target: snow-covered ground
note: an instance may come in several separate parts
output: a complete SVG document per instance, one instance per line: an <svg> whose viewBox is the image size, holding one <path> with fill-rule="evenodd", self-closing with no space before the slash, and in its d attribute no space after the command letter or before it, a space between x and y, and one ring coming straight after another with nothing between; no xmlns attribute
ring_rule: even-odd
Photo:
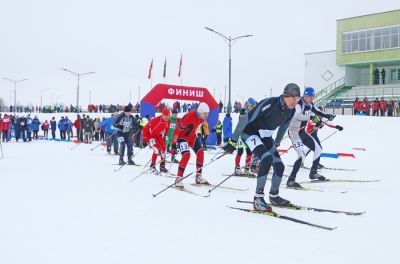
<svg viewBox="0 0 400 264"><path fill-rule="evenodd" d="M400 232L399 224L400 210L398 203L400 180L397 165L399 158L398 136L400 128L400 118L338 116L333 122L344 127L343 131L335 134L322 143L325 153L353 153L356 158L322 158L321 163L329 167L355 169L357 171L321 171L329 179L353 179L358 180L383 179L374 183L324 183L304 186L331 192L311 192L281 189L280 195L296 204L335 210L366 212L363 216L356 216L308 211L299 211L277 208L278 213L314 223L339 228L329 231L276 218L228 209L227 205L251 209L251 204L238 204L236 200L253 200L256 180L244 178L232 178L225 182L225 186L250 189L244 192L230 191L220 189L214 190L209 198L203 198L172 189L167 190L155 198L151 195L163 189L163 184L172 184L174 179L145 174L133 181L129 181L141 173L144 167L126 166L116 173L118 157L106 156L102 146L90 151L98 142L91 145L83 144L71 150L76 144L41 140L30 143L3 143L4 158L0 160L0 264L33 263L254 263L398 263ZM227 177L221 175L232 172L234 167L234 155L228 155L204 168L203 176L215 185ZM134 162L145 165L151 157L151 151L144 149L134 158ZM194 178L190 177L184 181L186 189L206 195L208 189L188 185L194 182ZM297 154L293 150L282 156L285 165L293 164ZM336 130L325 127L318 133L321 140ZM308 171L302 168L298 175L298 181L308 180ZM38 114L41 121L56 116L57 121L62 114ZM288 138L282 142L282 150L290 147L290 142ZM205 164L215 155L208 152L205 156ZM188 165L185 175L193 171L195 165ZM172 164L171 171L176 174L177 165ZM234 127L237 121L237 115L233 114ZM365 148L367 151L357 151L352 148ZM289 174L291 167L286 167L285 174ZM75 120L75 115L69 112L68 116ZM312 164L310 156L305 165ZM96 117L108 114L91 114ZM193 152L190 162L194 162Z"/></svg>

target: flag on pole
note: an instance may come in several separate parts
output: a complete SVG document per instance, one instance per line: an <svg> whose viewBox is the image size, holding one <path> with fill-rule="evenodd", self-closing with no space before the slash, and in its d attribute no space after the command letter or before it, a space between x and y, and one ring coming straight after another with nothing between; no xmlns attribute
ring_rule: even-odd
<svg viewBox="0 0 400 264"><path fill-rule="evenodd" d="M166 78L166 57L165 59L164 66L163 77Z"/></svg>
<svg viewBox="0 0 400 264"><path fill-rule="evenodd" d="M178 77L182 76L181 75L182 61L182 53L181 56L179 68Z"/></svg>
<svg viewBox="0 0 400 264"><path fill-rule="evenodd" d="M151 75L153 66L153 59L152 59L149 70L148 79L151 79Z"/></svg>

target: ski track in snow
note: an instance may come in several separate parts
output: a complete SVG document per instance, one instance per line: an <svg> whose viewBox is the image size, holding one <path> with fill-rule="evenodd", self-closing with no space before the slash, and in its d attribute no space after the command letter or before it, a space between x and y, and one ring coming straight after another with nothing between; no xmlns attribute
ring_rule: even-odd
<svg viewBox="0 0 400 264"><path fill-rule="evenodd" d="M208 199L170 189L153 198L154 194L166 187L162 184L172 184L174 179L145 174L133 181L128 182L143 171L143 167L127 166L116 173L118 157L107 157L101 146L91 151L99 142L83 144L70 151L76 144L40 140L33 143L3 143L4 159L0 159L0 264L33 263L251 263L255 261L282 263L396 263L400 234L398 223L400 212L398 204L400 180L395 165L398 161L398 146L397 142L400 118L337 116L333 122L344 127L343 131L337 133L322 143L324 153L353 153L357 158L321 159L321 163L327 167L357 169L357 171L341 171L321 170L323 175L331 179L383 179L375 183L337 183L307 184L307 188L337 191L348 190L345 194L330 192L310 192L281 189L280 195L295 204L326 209L359 212L366 211L365 215L355 216L307 211L297 211L278 208L274 209L277 213L317 224L338 228L332 231L324 230L262 215L251 214L226 208L230 206L252 209L251 204L239 204L235 200L252 200L257 180L245 178L231 178L222 185L249 190L240 192L215 189ZM221 175L233 172L235 155L227 155L203 169L203 175L211 184L217 184L227 178ZM206 196L209 189L191 186L195 179L191 176L183 181L187 189ZM134 162L144 165L150 160L152 152L145 149L134 158ZM293 164L298 155L292 150L282 156L283 164ZM64 114L38 114L40 120L68 115L74 122L76 115L70 113ZM325 127L319 131L319 139L323 139L336 130ZM308 180L308 170L300 169L297 179L302 181ZM285 138L280 148L287 149L290 145L290 140ZM191 173L196 167L188 164L185 174ZM233 114L233 129L238 121L238 114ZM171 173L176 173L178 165L172 164ZM352 150L357 147L367 148L365 152ZM312 157L308 156L306 165L311 166ZM205 154L205 164L213 156ZM110 115L91 113L91 117ZM195 154L191 152L191 163L195 162ZM292 168L286 167L285 174L289 174ZM266 187L266 193L271 185L269 180ZM240 163L244 165L245 154ZM225 114L220 114L221 122Z"/></svg>

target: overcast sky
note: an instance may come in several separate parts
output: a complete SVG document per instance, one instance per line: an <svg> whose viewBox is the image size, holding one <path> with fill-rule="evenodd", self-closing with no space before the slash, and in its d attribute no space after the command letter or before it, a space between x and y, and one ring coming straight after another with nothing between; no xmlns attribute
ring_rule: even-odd
<svg viewBox="0 0 400 264"><path fill-rule="evenodd" d="M60 69L65 68L76 73L97 72L80 79L80 105L88 105L90 90L92 104L123 104L128 102L132 90L132 104L139 100L139 85L142 98L151 88L150 82L147 78L151 60L154 59L152 84L164 83L163 72L164 59L167 58L167 83L179 85L181 81L178 74L180 56L183 55L182 78L183 85L205 87L213 94L224 102L225 85L228 98L228 45L217 35L203 28L208 27L225 35L234 37L250 34L254 36L240 40L232 46L232 101L250 97L259 100L269 95L272 86L274 95L280 94L287 83L293 82L304 87L304 53L335 50L336 36L336 20L356 16L400 9L400 1L382 0L371 4L366 0L314 1L265 1L208 0L196 1L184 0L154 1L116 0L112 1L94 0L28 0L0 0L0 76L14 80L29 79L17 85L17 101L26 104L40 105L41 89L51 89L43 92L43 104L51 104L52 96L65 104L76 104L77 79L71 74ZM1 78L0 85L1 97L8 103L15 85Z"/></svg>

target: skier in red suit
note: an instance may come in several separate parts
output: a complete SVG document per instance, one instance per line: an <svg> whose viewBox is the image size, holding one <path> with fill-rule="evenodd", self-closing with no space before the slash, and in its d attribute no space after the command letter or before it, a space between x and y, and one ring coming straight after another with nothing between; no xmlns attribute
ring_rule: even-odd
<svg viewBox="0 0 400 264"><path fill-rule="evenodd" d="M161 157L160 170L161 173L167 173L168 171L165 167L166 160L165 159L167 155L166 152L166 148L165 139L167 135L170 124L170 110L166 108L162 110L161 115L152 119L143 127L142 132L142 138L143 142L142 143L143 147L147 147L147 145L150 145L154 152L153 152L151 164L150 168L151 172L156 174L160 173L156 169L155 165L158 155L162 156Z"/></svg>
<svg viewBox="0 0 400 264"><path fill-rule="evenodd" d="M209 112L209 106L203 102L199 104L197 109L190 112L184 115L180 123L176 126L171 146L171 155L175 155L178 146L183 157L179 163L179 166L177 176L175 183L175 187L184 188L182 177L185 169L190 158L190 148L192 148L196 155L196 184L210 184L202 176L202 168L204 160L204 151L201 144L196 136L196 132L199 126L207 119Z"/></svg>

